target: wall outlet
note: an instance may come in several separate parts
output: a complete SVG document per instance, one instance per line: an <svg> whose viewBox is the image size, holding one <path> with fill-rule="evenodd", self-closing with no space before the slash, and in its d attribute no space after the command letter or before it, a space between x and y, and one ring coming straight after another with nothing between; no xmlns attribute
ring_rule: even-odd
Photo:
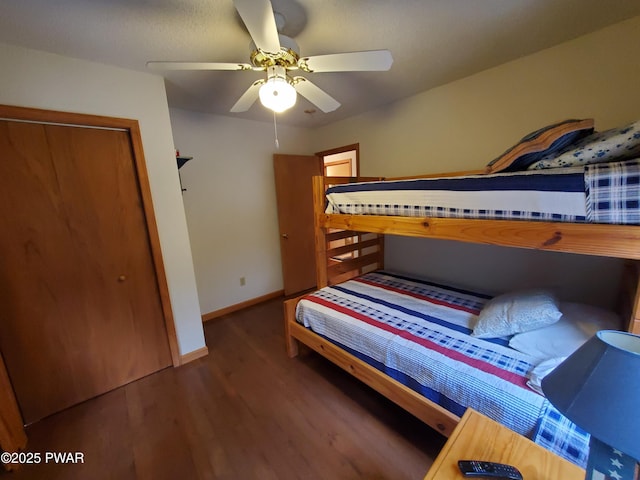
<svg viewBox="0 0 640 480"><path fill-rule="evenodd" d="M246 284L246 279L243 275L243 277L240 277L240 286L245 286Z"/></svg>

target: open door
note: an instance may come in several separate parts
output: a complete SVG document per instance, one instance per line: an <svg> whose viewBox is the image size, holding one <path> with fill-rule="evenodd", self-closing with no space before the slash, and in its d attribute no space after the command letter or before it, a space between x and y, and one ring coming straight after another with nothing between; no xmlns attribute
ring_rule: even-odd
<svg viewBox="0 0 640 480"><path fill-rule="evenodd" d="M315 288L316 284L315 249L312 186L312 176L323 175L323 166L321 157L315 156L274 154L274 168L278 214L284 291L287 296Z"/></svg>

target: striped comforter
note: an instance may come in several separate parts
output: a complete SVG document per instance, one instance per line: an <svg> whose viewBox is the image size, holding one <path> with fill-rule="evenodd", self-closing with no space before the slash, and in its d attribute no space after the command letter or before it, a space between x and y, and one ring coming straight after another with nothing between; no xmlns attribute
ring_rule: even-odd
<svg viewBox="0 0 640 480"><path fill-rule="evenodd" d="M454 413L460 416L469 406L580 465L584 467L589 437L557 413L545 398L525 385L536 362L526 355L508 347L508 338L480 339L469 336L474 320L489 297L479 294L385 272L373 272L341 284L324 288L305 297L298 304L296 318L303 325Z"/></svg>

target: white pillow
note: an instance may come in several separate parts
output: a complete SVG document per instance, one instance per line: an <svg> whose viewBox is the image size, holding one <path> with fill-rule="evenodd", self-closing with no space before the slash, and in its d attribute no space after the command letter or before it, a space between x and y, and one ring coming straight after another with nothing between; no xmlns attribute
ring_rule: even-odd
<svg viewBox="0 0 640 480"><path fill-rule="evenodd" d="M533 357L536 361L541 362L552 358L569 356L598 331L608 329L619 330L621 326L621 320L615 313L598 307L578 303L562 302L559 307L563 315L559 321L546 327L514 335L508 346Z"/></svg>
<svg viewBox="0 0 640 480"><path fill-rule="evenodd" d="M542 379L551 372L567 358L565 357L554 357L546 360L540 363L530 372L527 384L531 389L544 396L544 393L541 386Z"/></svg>
<svg viewBox="0 0 640 480"><path fill-rule="evenodd" d="M539 328L549 325L558 321L562 315L558 307L558 301L552 293L546 290L526 290L507 293L493 298L486 303L479 315L471 335L478 338L490 338L506 336Z"/></svg>

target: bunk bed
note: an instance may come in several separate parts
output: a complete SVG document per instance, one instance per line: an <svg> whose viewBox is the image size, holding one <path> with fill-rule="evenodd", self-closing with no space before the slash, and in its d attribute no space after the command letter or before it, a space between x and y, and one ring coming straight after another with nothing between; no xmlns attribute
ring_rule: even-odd
<svg viewBox="0 0 640 480"><path fill-rule="evenodd" d="M386 284L392 284L392 289L434 288L438 290L441 286L410 279L411 286L398 286L395 275L384 272L384 234L449 240L626 259L618 310L624 323L620 328L640 334L640 223L634 215L622 220L618 217L612 217L611 223L590 223L589 215L542 218L531 220L501 218L502 211L494 218L451 218L447 212L439 216L420 216L422 210L409 207L409 217L396 205L381 214L376 213L380 203L364 201L374 205L374 210L362 214L359 206L354 207L351 198L344 203L356 213L343 213L329 199L337 185L346 187L342 192L358 191L361 187L380 183L385 187L396 182L423 183L443 180L441 176L429 176L393 179L369 178L313 178L313 198L315 217L315 241L318 291L285 301L285 336L288 355L292 358L298 354L299 344L303 344L322 355L446 436L451 433L469 402L453 406L437 398L438 392L423 391L417 381L409 381L392 368L388 369L328 335L325 330L310 325L308 320L301 318L311 303L320 304L320 309L334 307L323 305L335 301L330 298L335 292L324 292L328 288L348 290L364 297L378 295L359 290L365 284L374 284L374 288L387 288ZM511 418L506 424L523 435L545 435L538 417L537 424L517 425L518 419ZM480 302L469 311L474 315L478 313L484 300L473 292L460 291L466 302ZM537 395L552 417L559 415L540 394L528 392L528 396ZM487 179L486 172L463 172L460 176ZM637 210L637 188L622 203L630 201ZM503 382L508 391L516 382L523 382L522 378ZM573 457L565 456L576 463L582 462L587 455ZM446 181L456 181L458 174L444 175ZM589 436L576 442L584 447ZM452 365L449 375L455 374L457 365ZM558 430L560 436L574 429ZM518 401L511 390L512 404ZM597 217L596 222L608 221ZM490 412L490 416L503 415ZM640 168L637 161L633 168Z"/></svg>

